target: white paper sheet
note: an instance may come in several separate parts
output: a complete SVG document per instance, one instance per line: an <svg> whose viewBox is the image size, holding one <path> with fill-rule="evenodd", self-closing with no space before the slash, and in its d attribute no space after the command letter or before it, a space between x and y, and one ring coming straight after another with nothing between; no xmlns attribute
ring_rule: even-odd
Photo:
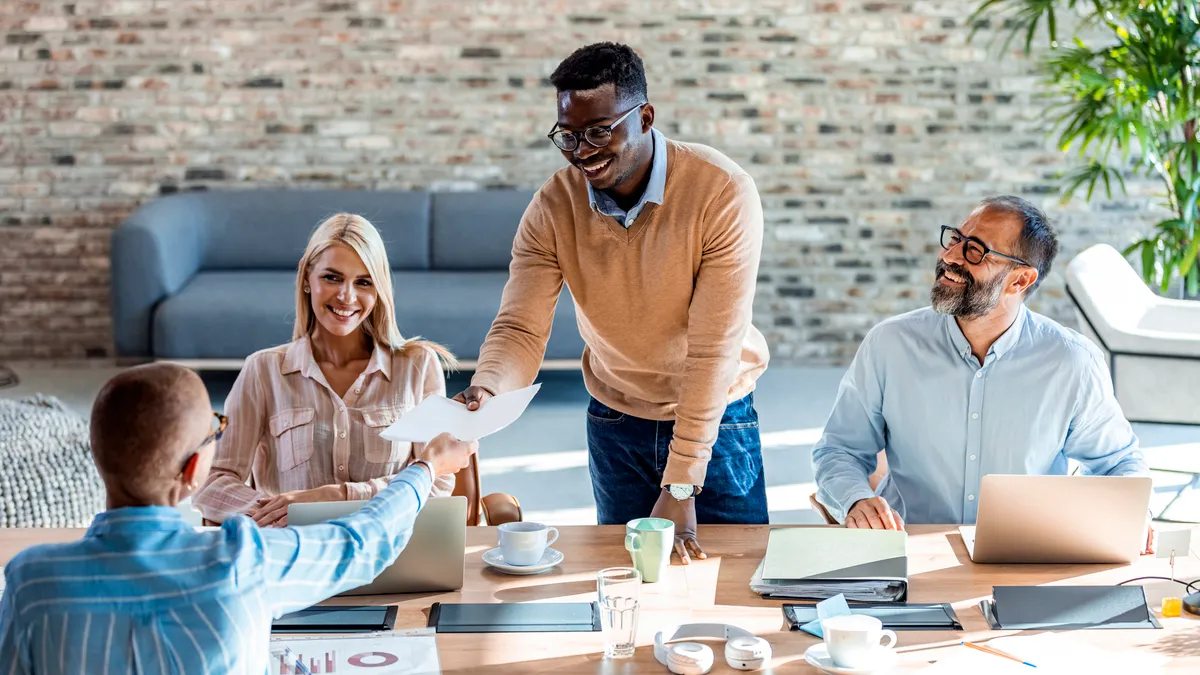
<svg viewBox="0 0 1200 675"><path fill-rule="evenodd" d="M433 396L425 399L380 434L382 438L393 441L427 443L441 433L449 433L461 440L468 441L478 440L501 430L515 422L524 412L541 385L536 385L500 395L487 400L475 411L468 411L465 405L451 399L439 396Z"/></svg>
<svg viewBox="0 0 1200 675"><path fill-rule="evenodd" d="M435 637L431 635L415 636L399 634L382 633L364 637L275 638L270 641L269 664L269 675L296 675L365 672L381 675L441 675L440 664ZM297 660L303 664L304 668L296 667Z"/></svg>

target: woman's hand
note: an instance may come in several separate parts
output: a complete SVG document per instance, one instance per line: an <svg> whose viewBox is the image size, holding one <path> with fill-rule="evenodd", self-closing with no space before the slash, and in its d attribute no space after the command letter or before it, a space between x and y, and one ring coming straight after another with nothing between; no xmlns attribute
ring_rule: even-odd
<svg viewBox="0 0 1200 675"><path fill-rule="evenodd" d="M326 485L321 487L305 490L300 490L284 493L271 497L259 499L256 506L247 513L261 527L287 527L287 506L292 503L346 501L346 488L342 485Z"/></svg>

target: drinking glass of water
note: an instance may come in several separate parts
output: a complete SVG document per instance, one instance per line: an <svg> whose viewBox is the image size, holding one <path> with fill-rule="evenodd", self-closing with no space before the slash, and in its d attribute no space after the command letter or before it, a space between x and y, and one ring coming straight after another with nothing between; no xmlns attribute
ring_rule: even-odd
<svg viewBox="0 0 1200 675"><path fill-rule="evenodd" d="M642 579L637 569L626 567L615 567L601 570L598 574L598 598L602 622L602 628L605 639L605 658L628 658L634 654L639 608L639 595Z"/></svg>

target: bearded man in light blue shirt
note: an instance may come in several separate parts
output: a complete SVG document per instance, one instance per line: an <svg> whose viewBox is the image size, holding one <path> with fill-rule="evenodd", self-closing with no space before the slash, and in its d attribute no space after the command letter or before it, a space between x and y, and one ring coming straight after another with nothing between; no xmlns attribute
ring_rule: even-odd
<svg viewBox="0 0 1200 675"><path fill-rule="evenodd" d="M1021 198L1005 196L983 200L959 227L941 228L941 250L929 307L886 320L869 331L843 381L822 438L812 453L820 503L848 528L899 529L906 523L973 524L976 520L981 479L986 474L1062 475L1068 473L1068 459L1077 461L1086 475L1147 475L1148 470L1134 434L1115 399L1109 372L1100 350L1079 334L1027 309L1025 303L1049 271L1059 248L1055 233L1043 212ZM886 452L888 475L874 491L868 483L881 448Z"/></svg>

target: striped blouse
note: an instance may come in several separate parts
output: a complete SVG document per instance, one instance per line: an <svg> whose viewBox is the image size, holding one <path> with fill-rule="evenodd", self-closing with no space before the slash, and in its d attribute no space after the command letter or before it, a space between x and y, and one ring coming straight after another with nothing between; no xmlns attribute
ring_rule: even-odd
<svg viewBox="0 0 1200 675"><path fill-rule="evenodd" d="M0 599L0 675L116 674L267 673L271 619L371 581L403 551L432 482L427 471L419 465L405 470L356 514L328 523L300 527L259 529L249 517L230 517L219 531L198 532L184 521L179 510L169 507L120 508L101 513L79 542L37 546L22 552L5 568L6 588Z"/></svg>
<svg viewBox="0 0 1200 675"><path fill-rule="evenodd" d="M377 345L367 366L342 398L332 390L316 362L307 338L255 353L248 358L224 405L230 426L218 442L211 475L192 500L196 508L209 520L220 522L229 515L247 512L262 497L334 484L346 484L349 500L367 500L388 484L388 479L415 460L413 444L383 440L378 434L429 395L446 395L445 377L438 357L431 349L415 347L395 353ZM454 489L453 475L437 479L432 496L449 496Z"/></svg>

